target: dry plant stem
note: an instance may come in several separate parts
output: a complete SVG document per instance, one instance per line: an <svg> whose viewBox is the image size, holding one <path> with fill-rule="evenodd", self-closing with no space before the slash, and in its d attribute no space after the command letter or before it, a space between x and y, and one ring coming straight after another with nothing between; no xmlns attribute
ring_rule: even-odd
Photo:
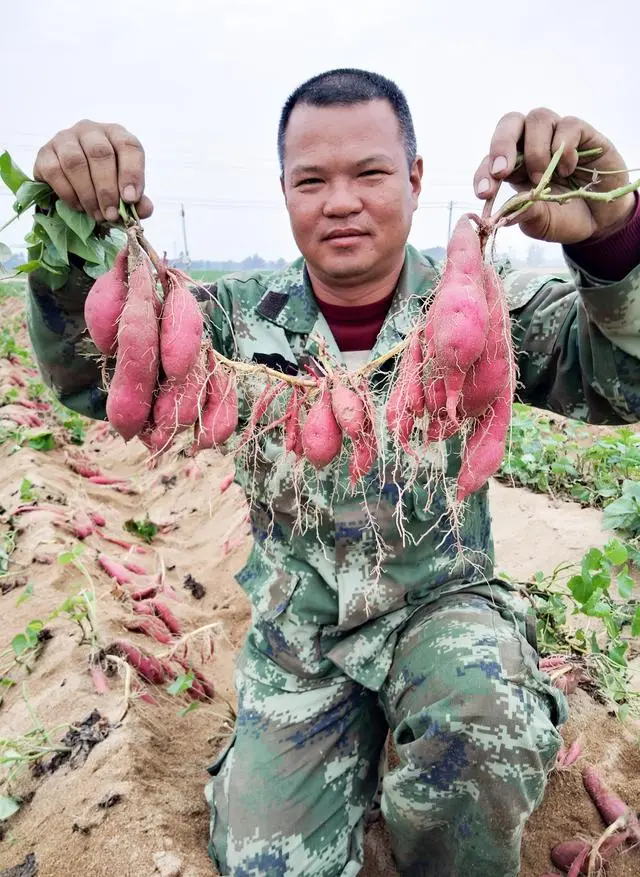
<svg viewBox="0 0 640 877"><path fill-rule="evenodd" d="M588 877L593 877L600 872L600 867L598 861L600 858L599 851L603 844L611 837L621 830L627 828L627 819L626 815L622 815L604 831L593 846L589 856ZM620 840L621 844L626 839L626 836Z"/></svg>
<svg viewBox="0 0 640 877"><path fill-rule="evenodd" d="M164 659L171 659L180 648L199 635L213 630L220 631L221 627L220 622L212 622L187 633L180 638L171 648L164 652L159 654L157 657Z"/></svg>

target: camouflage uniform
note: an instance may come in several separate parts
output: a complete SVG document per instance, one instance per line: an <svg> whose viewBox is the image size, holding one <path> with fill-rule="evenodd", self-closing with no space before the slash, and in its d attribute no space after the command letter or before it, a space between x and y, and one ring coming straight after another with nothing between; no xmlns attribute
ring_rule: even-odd
<svg viewBox="0 0 640 877"><path fill-rule="evenodd" d="M403 491L380 466L367 477L360 497L347 492L345 466L322 472L311 496L297 496L277 437L267 437L251 473L238 464L236 479L252 496L253 548L237 579L252 602L252 624L237 663L238 719L233 740L213 766L206 792L212 812L210 854L223 874L275 877L348 877L361 871L364 819L378 786L380 758L388 728L392 733L400 764L384 775L381 807L391 832L398 867L404 875L516 877L523 824L540 800L560 742L558 728L566 718L566 701L536 668L535 620L515 590L494 576L491 525L486 486L468 499L457 542L453 535L443 491L429 492L426 469ZM640 417L640 268L618 283L603 284L568 261L572 279L504 272L522 383L520 400L582 420L601 423L637 422ZM198 292L215 346L228 356L264 363L293 375L313 360L320 335L338 361L344 361L315 300L301 259L280 273L262 272L224 278L211 290ZM65 405L92 417L105 418L98 370L81 355L93 349L83 335L82 303L87 286L78 270L60 294L31 282L28 313L31 337L43 374ZM378 357L406 336L421 303L437 281L437 267L408 245L399 286L370 358ZM377 545L366 507L372 508L379 531L389 549L378 583L371 585ZM439 456L445 477L456 477L461 444L454 437ZM302 501L314 507L315 521L303 534L293 526ZM401 502L406 536L399 534L393 511ZM385 382L389 365L380 368L374 379Z"/></svg>

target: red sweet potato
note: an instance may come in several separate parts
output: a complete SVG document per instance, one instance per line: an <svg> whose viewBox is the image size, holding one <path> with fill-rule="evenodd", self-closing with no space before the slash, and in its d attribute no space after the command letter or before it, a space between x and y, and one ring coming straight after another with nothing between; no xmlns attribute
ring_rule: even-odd
<svg viewBox="0 0 640 877"><path fill-rule="evenodd" d="M98 555L98 561L107 574L116 580L121 585L133 582L132 581L132 577L130 572L122 566L122 565L105 554L102 553Z"/></svg>
<svg viewBox="0 0 640 877"><path fill-rule="evenodd" d="M593 801L606 825L610 825L623 815L627 820L627 826L636 841L640 841L640 825L636 813L616 794L609 788L595 769L588 764L583 770L582 775L584 787Z"/></svg>
<svg viewBox="0 0 640 877"><path fill-rule="evenodd" d="M513 393L514 367L510 336L510 323L508 309L504 300L497 275L491 266L485 266L484 273L486 298L489 311L489 326L485 346L479 358L470 368L465 378L461 393L459 408L462 417L478 417L485 413L490 406L509 387Z"/></svg>
<svg viewBox="0 0 640 877"><path fill-rule="evenodd" d="M208 379L205 403L204 408L194 428L194 442L192 448L192 454L207 448L213 448L225 443L233 435L238 425L238 402L237 393L231 378L220 368L211 365L213 359L209 358L210 375Z"/></svg>
<svg viewBox="0 0 640 877"><path fill-rule="evenodd" d="M340 452L342 444L342 432L332 409L331 394L328 388L326 378L321 383L319 395L310 408L301 430L301 440L305 458L317 469L323 468L331 463Z"/></svg>
<svg viewBox="0 0 640 877"><path fill-rule="evenodd" d="M511 416L511 393L503 395L493 404L492 408L477 421L474 431L465 443L460 470L457 481L457 498L460 502L482 487L486 482L499 468L504 456L506 436Z"/></svg>
<svg viewBox="0 0 640 877"><path fill-rule="evenodd" d="M112 356L116 353L119 321L124 308L127 295L127 277L128 247L126 246L117 254L113 267L95 281L85 300L84 315L89 333L98 350L105 355Z"/></svg>
<svg viewBox="0 0 640 877"><path fill-rule="evenodd" d="M189 289L180 273L169 269L167 273L169 288L163 305L160 329L160 354L163 372L168 380L183 382L198 360L202 343L203 325L202 312L197 301Z"/></svg>
<svg viewBox="0 0 640 877"><path fill-rule="evenodd" d="M118 639L107 649L107 653L115 654L123 658L147 681L153 684L162 684L166 679L166 673L161 663L155 656L144 653L130 642L122 639Z"/></svg>
<svg viewBox="0 0 640 877"><path fill-rule="evenodd" d="M331 391L331 400L332 410L340 430L355 442L364 430L365 410L363 399L354 390L346 386L341 381L336 381L333 385Z"/></svg>
<svg viewBox="0 0 640 877"><path fill-rule="evenodd" d="M159 373L159 337L157 317L157 295L154 277L147 260L139 249L135 253L130 246L128 293L124 308L119 321L116 366L108 392L106 408L109 422L127 442L141 431L149 417Z"/></svg>
<svg viewBox="0 0 640 877"><path fill-rule="evenodd" d="M163 644L172 644L172 635L165 625L157 618L153 617L141 617L143 618L128 619L123 622L126 629L133 632L140 632L157 641Z"/></svg>
<svg viewBox="0 0 640 877"><path fill-rule="evenodd" d="M456 421L458 402L467 371L483 352L489 325L489 315L483 280L483 265L479 239L468 218L464 215L457 223L448 246L446 266L427 315L425 334L428 357L433 359L438 372L444 379L447 396L447 409L451 420Z"/></svg>

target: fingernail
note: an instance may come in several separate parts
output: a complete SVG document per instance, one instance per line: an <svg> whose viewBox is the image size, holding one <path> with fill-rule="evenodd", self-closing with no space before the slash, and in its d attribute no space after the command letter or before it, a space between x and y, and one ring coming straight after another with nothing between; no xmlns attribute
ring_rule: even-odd
<svg viewBox="0 0 640 877"><path fill-rule="evenodd" d="M132 185L127 185L124 190L124 200L128 202L135 202L136 198L136 188Z"/></svg>
<svg viewBox="0 0 640 877"><path fill-rule="evenodd" d="M482 178L478 183L476 187L476 191L478 195L486 193L490 188L490 181L486 178Z"/></svg>
<svg viewBox="0 0 640 877"><path fill-rule="evenodd" d="M494 161L492 167L492 174L497 174L503 172L507 167L507 159L503 156L497 156Z"/></svg>
<svg viewBox="0 0 640 877"><path fill-rule="evenodd" d="M111 206L106 209L105 214L106 219L111 222L115 222L118 220L119 216L118 210L115 207Z"/></svg>

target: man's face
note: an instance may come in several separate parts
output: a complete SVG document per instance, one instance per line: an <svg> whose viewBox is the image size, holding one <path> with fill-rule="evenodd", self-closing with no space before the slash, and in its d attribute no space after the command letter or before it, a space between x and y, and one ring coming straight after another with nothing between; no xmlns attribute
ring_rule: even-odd
<svg viewBox="0 0 640 877"><path fill-rule="evenodd" d="M321 107L298 104L291 113L285 139L285 159L282 185L294 238L312 273L329 285L346 288L383 278L401 263L421 187L422 161L419 157L409 170L404 144L397 119L390 104L382 99L353 105Z"/></svg>

